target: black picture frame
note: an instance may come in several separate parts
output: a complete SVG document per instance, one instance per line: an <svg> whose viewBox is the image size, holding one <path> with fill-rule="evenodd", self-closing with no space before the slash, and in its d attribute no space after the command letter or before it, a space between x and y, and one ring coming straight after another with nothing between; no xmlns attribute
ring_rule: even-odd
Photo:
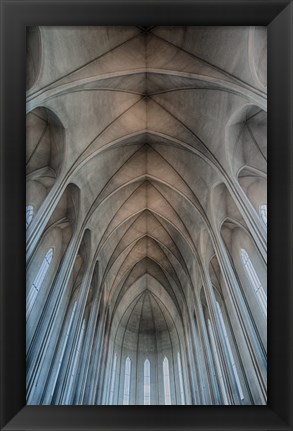
<svg viewBox="0 0 293 431"><path fill-rule="evenodd" d="M236 0L232 1L210 0L169 1L165 0L99 1L65 0L55 1L1 0L1 167L0 171L1 201L1 297L0 301L1 311L1 430L132 430L269 430L286 431L293 430L292 409L293 404L292 317L293 313L292 300L292 102L293 3L287 0ZM269 255L268 266L269 311L268 328L269 337L268 402L267 406L236 407L232 406L162 406L158 407L92 406L26 406L25 395L25 219L25 44L26 25L115 25L268 25L268 136L269 158L268 193L269 199L268 244Z"/></svg>

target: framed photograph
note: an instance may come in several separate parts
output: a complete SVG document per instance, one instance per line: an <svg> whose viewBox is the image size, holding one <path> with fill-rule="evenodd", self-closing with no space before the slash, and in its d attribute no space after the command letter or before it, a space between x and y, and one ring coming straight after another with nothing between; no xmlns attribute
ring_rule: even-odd
<svg viewBox="0 0 293 431"><path fill-rule="evenodd" d="M292 54L292 1L179 2L73 1L6 1L2 1L1 153L1 430L65 429L134 429L293 430L292 417Z"/></svg>

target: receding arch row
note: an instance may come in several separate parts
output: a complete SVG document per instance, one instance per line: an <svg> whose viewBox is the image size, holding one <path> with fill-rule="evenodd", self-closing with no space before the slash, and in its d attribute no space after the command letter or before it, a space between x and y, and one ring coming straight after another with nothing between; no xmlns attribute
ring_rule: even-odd
<svg viewBox="0 0 293 431"><path fill-rule="evenodd" d="M97 254L97 259L104 259L108 262L103 273L103 280L121 254L123 254L126 249L131 249L136 246L137 242L141 241L146 238L158 244L161 249L172 256L182 269L182 270L188 277L188 270L179 248L169 235L162 224L157 218L151 219L155 224L157 228L162 228L167 237L167 238L160 237L159 235L153 236L151 231L146 230L136 235L132 233L135 228L139 228L139 223L144 222L153 214L146 211L143 211L129 226L115 247L112 252L106 259L104 255ZM127 235L127 241L124 240Z"/></svg>
<svg viewBox="0 0 293 431"><path fill-rule="evenodd" d="M123 225L123 222L121 222L118 226L118 227L122 227L120 226ZM146 208L143 208L141 212L147 211L146 210ZM130 219L128 218L124 221L126 222ZM162 214L158 214L158 216L162 216ZM193 249L193 254L195 252ZM155 213L153 210L152 213ZM135 214L137 214L136 212ZM169 221L170 223L170 220Z"/></svg>
<svg viewBox="0 0 293 431"><path fill-rule="evenodd" d="M112 329L115 333L119 325L120 321L127 312L127 310L136 304L136 300L148 292L156 299L156 302L161 303L160 308L170 315L171 319L181 336L183 335L182 321L180 322L182 318L182 310L178 309L178 305L174 303L174 301L164 286L154 277L148 273L144 273L131 284L125 293L115 305L112 312L112 316L109 321L113 327ZM141 287L141 283L145 283L145 286Z"/></svg>
<svg viewBox="0 0 293 431"><path fill-rule="evenodd" d="M125 187L134 181L131 181L129 182L125 185L121 186L123 187ZM140 178L136 179L135 178L134 182L138 181L138 182L142 179ZM160 182L160 181L156 179L156 181ZM163 183L166 185L166 183L162 182ZM182 195L180 192L178 193ZM86 220L85 223L83 224L86 224ZM112 192L115 193L115 192L116 191ZM184 197L185 199L185 196Z"/></svg>
<svg viewBox="0 0 293 431"><path fill-rule="evenodd" d="M77 168L78 169L82 167L86 161L105 150L120 144L122 145L127 142L128 146L132 141L132 139L141 136L145 135L150 136L157 136L171 144L172 143L181 145L185 148L193 152L203 159L209 164L213 167L216 167L216 170L219 170L219 173L223 173L220 168L214 160L210 158L210 154L205 155L205 151L197 151L196 148L192 147L184 142L179 140L175 137L169 136L156 131L150 129L144 128L140 130L140 131L128 134L127 136L120 137L104 145L103 147L93 151L90 155L87 155L85 159L79 158L80 160L77 165L76 161L70 170L68 171L71 176ZM121 114L122 116L137 103L138 103L142 100L138 100L129 108ZM200 140L194 135L193 140L195 139L199 144ZM252 104L245 104L245 106L249 106ZM84 150L81 156L86 152ZM116 122L119 118L119 117L115 119Z"/></svg>
<svg viewBox="0 0 293 431"><path fill-rule="evenodd" d="M143 188L147 185L153 186L151 182L147 181L140 182L140 178L138 181L138 187L134 191L121 205L119 209L113 216L104 232L108 232L107 233L109 239L113 232L123 225L124 221L119 219L119 223L113 225L115 219L118 212L123 213L123 208L128 201L133 198L134 202L136 197L134 194L140 192L140 188L142 193L144 192ZM169 220L178 227L177 228L185 238L186 241L193 243L192 238L189 233L187 229L182 222L178 225L178 221L182 220L180 216L174 212L173 215L173 221L169 216L168 220ZM135 215L147 210L151 211L152 213L156 213L163 217L163 218L167 218L164 213L159 213L159 209L153 208L147 205L146 206L144 202L139 205L137 209L133 214ZM166 204L172 208L172 204L165 199L158 190L157 195L161 197L166 203ZM136 184L136 180L130 182L123 187L127 188L131 185ZM178 190L173 189L179 196L183 197L183 195L177 191ZM104 245L108 239L106 239L100 243ZM112 223L113 227L109 231L109 227ZM124 218L128 220L132 215ZM112 197L115 198L115 192ZM102 246L99 246L99 249L102 249ZM205 226L210 224L204 223ZM197 209L193 206L194 210ZM189 201L190 205L192 203ZM177 220L177 223L174 221Z"/></svg>
<svg viewBox="0 0 293 431"><path fill-rule="evenodd" d="M184 259L180 251L173 241L174 250L172 251L168 244L165 244L162 239L153 236L149 233L144 233L125 244L117 253L115 248L115 250L111 256L104 272L102 280L104 280L107 274L115 263L115 261L119 259L120 255L124 254L129 248L131 250L127 255L133 254L133 248L138 246L138 243L140 243L144 240L151 241L156 244L157 244L169 261L168 254L177 265L181 268L183 273L189 280L191 283L190 275ZM146 256L148 256L148 248L146 248ZM118 243L117 247L120 245ZM171 266L173 264L170 262Z"/></svg>
<svg viewBox="0 0 293 431"><path fill-rule="evenodd" d="M107 296L109 300L113 297L116 297L120 295L120 292L125 291L128 287L130 282L129 279L133 277L133 273L139 265L148 265L148 264L162 272L168 281L169 290L173 292L173 296L181 300L183 303L187 301L186 296L186 291L193 288L191 284L187 284L183 289L183 286L178 279L174 279L174 268L170 265L168 270L162 263L157 261L151 256L146 255L133 260L130 267L129 267L124 270L123 263L120 268L120 273L122 269L123 270L118 279L116 275L114 282L109 285L109 291ZM105 284L107 285L107 280L105 280Z"/></svg>

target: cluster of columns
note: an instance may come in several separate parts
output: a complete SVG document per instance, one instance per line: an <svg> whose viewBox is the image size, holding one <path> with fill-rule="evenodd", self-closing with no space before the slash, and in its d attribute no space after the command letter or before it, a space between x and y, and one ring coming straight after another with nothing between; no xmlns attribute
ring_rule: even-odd
<svg viewBox="0 0 293 431"><path fill-rule="evenodd" d="M114 354L110 358L109 351L115 351L109 338L110 331L108 306L103 300L103 289L99 282L99 263L92 254L89 246L91 233L88 229L83 232L79 220L61 220L47 228L46 223L58 205L56 195L60 190L57 183L46 199L52 199L49 206L45 201L35 219L34 230L29 230L29 239L34 237L35 250L41 259L46 253L41 233L50 232L49 236L54 237L54 230L63 229L60 224L72 224L71 238L67 245L58 245L64 252L48 271L45 282L48 287L40 289L38 301L42 308L35 307L28 317L27 324L27 392L29 404L100 404L109 402L111 377ZM193 301L182 324L185 339L180 342L184 373L186 403L195 404L264 404L266 400L266 355L265 340L257 326L245 295L245 282L241 282L220 231L211 228L211 242L214 249L214 259L219 267L217 288L212 282L210 269L201 255L194 259L194 267L198 266L202 288L194 288ZM243 192L237 201L244 217L247 213L250 203ZM36 275L38 269L34 253L28 253L29 270ZM253 213L257 238L263 236L264 228L260 220ZM121 367L120 386L124 376L124 367Z"/></svg>

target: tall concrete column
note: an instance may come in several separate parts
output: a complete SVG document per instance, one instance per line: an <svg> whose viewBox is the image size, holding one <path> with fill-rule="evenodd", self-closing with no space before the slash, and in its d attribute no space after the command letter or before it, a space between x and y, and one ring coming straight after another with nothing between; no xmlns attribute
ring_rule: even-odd
<svg viewBox="0 0 293 431"><path fill-rule="evenodd" d="M59 271L53 283L49 297L36 329L34 337L28 351L27 356L27 383L28 399L38 403L42 395L42 391L48 374L60 333L70 298L70 292L68 289L68 285L78 250L82 239L80 232L76 230L67 249Z"/></svg>
<svg viewBox="0 0 293 431"><path fill-rule="evenodd" d="M226 289L234 309L235 315L235 324L239 325L243 338L242 343L245 343L250 359L252 368L249 374L253 373L259 384L257 391L258 392L254 394L255 402L259 402L259 397L262 402L266 402L266 396L267 362L265 349L257 332L255 325L253 325L253 320L247 304L239 286L239 284L224 243L219 232L215 231L215 235L217 240L214 246Z"/></svg>
<svg viewBox="0 0 293 431"><path fill-rule="evenodd" d="M200 299L198 297L197 302L196 313L198 324L199 337L203 346L203 351L205 367L207 368L207 379L205 379L203 389L205 401L204 404L208 405L212 405L216 403L218 391L219 391L218 385L218 381L214 378L216 374L215 369L215 365L213 361L213 358L205 319Z"/></svg>
<svg viewBox="0 0 293 431"><path fill-rule="evenodd" d="M80 370L74 398L74 404L80 404L85 392L86 383L90 365L90 360L93 348L95 331L97 323L97 319L100 311L100 304L102 293L101 287L99 285L98 280L96 280L97 285L93 286L94 292L87 330L85 337L84 348L82 354L81 366ZM95 264L98 265L98 262ZM93 280L90 282L93 283Z"/></svg>
<svg viewBox="0 0 293 431"><path fill-rule="evenodd" d="M205 278L206 282L203 287L205 294L209 311L209 315L212 323L211 331L213 331L212 337L214 337L215 346L219 357L222 376L224 377L223 382L225 386L226 393L228 400L229 404L241 404L237 387L237 382L234 375L232 365L230 359L220 321L216 305L216 300L211 281L206 269L205 270Z"/></svg>

